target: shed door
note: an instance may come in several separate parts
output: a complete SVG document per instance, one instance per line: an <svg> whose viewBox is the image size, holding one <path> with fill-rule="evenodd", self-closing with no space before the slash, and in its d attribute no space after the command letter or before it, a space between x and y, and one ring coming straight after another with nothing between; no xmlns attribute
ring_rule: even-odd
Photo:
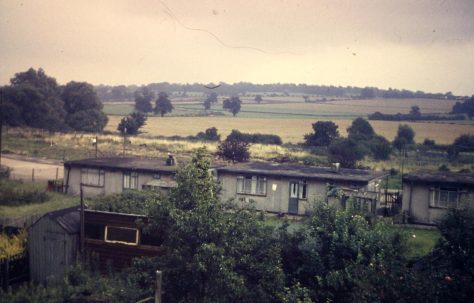
<svg viewBox="0 0 474 303"><path fill-rule="evenodd" d="M43 277L55 276L55 281L61 280L64 276L67 267L66 260L66 242L64 234L56 233L49 233L44 237L45 247L45 251L46 255L45 257L47 266L45 266L45 272Z"/></svg>
<svg viewBox="0 0 474 303"><path fill-rule="evenodd" d="M298 206L299 200L298 196L299 188L299 183L294 181L290 181L289 184L289 200L288 213L293 214L297 214L298 212Z"/></svg>

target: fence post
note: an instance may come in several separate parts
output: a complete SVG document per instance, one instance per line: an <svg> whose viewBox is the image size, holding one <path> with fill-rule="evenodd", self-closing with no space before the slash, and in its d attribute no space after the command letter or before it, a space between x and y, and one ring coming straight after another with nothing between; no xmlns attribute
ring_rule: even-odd
<svg viewBox="0 0 474 303"><path fill-rule="evenodd" d="M162 272L158 270L156 272L156 282L155 299L155 303L162 303L161 297L162 291Z"/></svg>
<svg viewBox="0 0 474 303"><path fill-rule="evenodd" d="M32 182L34 182L34 167L32 170Z"/></svg>

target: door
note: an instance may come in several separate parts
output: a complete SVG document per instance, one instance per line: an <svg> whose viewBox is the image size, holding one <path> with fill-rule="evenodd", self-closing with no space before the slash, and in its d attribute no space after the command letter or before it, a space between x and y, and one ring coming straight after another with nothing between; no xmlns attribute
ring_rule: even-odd
<svg viewBox="0 0 474 303"><path fill-rule="evenodd" d="M299 200L298 196L299 188L299 183L296 181L290 181L289 184L289 198L288 213L293 214L298 214L298 208Z"/></svg>

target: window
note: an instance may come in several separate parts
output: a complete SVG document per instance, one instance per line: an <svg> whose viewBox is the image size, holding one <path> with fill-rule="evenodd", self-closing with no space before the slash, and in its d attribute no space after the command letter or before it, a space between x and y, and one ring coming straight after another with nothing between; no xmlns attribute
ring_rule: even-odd
<svg viewBox="0 0 474 303"><path fill-rule="evenodd" d="M306 199L307 197L307 188L306 181L300 181L296 182L292 181L291 183L290 181L290 198Z"/></svg>
<svg viewBox="0 0 474 303"><path fill-rule="evenodd" d="M138 189L138 173L136 172L126 172L128 173L123 173L123 188L126 189Z"/></svg>
<svg viewBox="0 0 474 303"><path fill-rule="evenodd" d="M114 243L120 243L130 245L138 245L138 238L139 232L137 228L118 227L112 226L107 225L105 229L105 242Z"/></svg>
<svg viewBox="0 0 474 303"><path fill-rule="evenodd" d="M307 189L306 181L299 181L299 193L298 195L299 199L307 199L307 192L306 187Z"/></svg>
<svg viewBox="0 0 474 303"><path fill-rule="evenodd" d="M105 174L104 170L96 169L83 168L82 170L81 168L81 184L89 186L94 186L103 187L104 185L104 178Z"/></svg>
<svg viewBox="0 0 474 303"><path fill-rule="evenodd" d="M459 198L459 192L457 189L453 188L442 188L438 187L436 188L431 188L430 206L433 207L447 208L450 207L456 207L458 206Z"/></svg>
<svg viewBox="0 0 474 303"><path fill-rule="evenodd" d="M266 195L266 187L267 181L265 177L257 176L241 176L237 177L237 193L244 194L262 195Z"/></svg>

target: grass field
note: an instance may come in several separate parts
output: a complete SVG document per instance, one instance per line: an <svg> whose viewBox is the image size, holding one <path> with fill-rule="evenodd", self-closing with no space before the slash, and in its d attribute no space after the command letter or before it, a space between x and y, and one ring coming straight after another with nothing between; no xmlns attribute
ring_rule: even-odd
<svg viewBox="0 0 474 303"><path fill-rule="evenodd" d="M275 134L280 136L284 142L302 142L305 134L312 132L312 123L317 121L330 120L334 121L339 127L339 131L342 136L346 136L346 129L352 124L352 119L317 119L313 118L295 119L277 118L269 119L220 116L202 117L168 117L149 117L146 126L142 129L147 135L156 136L170 136L175 135L182 136L195 135L199 132L211 127L216 127L218 131L224 138L234 129L240 130L241 132ZM407 122L414 130L416 134L415 141L421 143L426 138L434 139L438 144L451 144L455 138L462 134L467 134L474 135L474 125L470 124L458 124L442 122ZM400 122L390 121L370 121L376 133L385 137L389 140L393 140L398 129ZM109 116L109 122L106 128L109 131L116 131L121 116Z"/></svg>

